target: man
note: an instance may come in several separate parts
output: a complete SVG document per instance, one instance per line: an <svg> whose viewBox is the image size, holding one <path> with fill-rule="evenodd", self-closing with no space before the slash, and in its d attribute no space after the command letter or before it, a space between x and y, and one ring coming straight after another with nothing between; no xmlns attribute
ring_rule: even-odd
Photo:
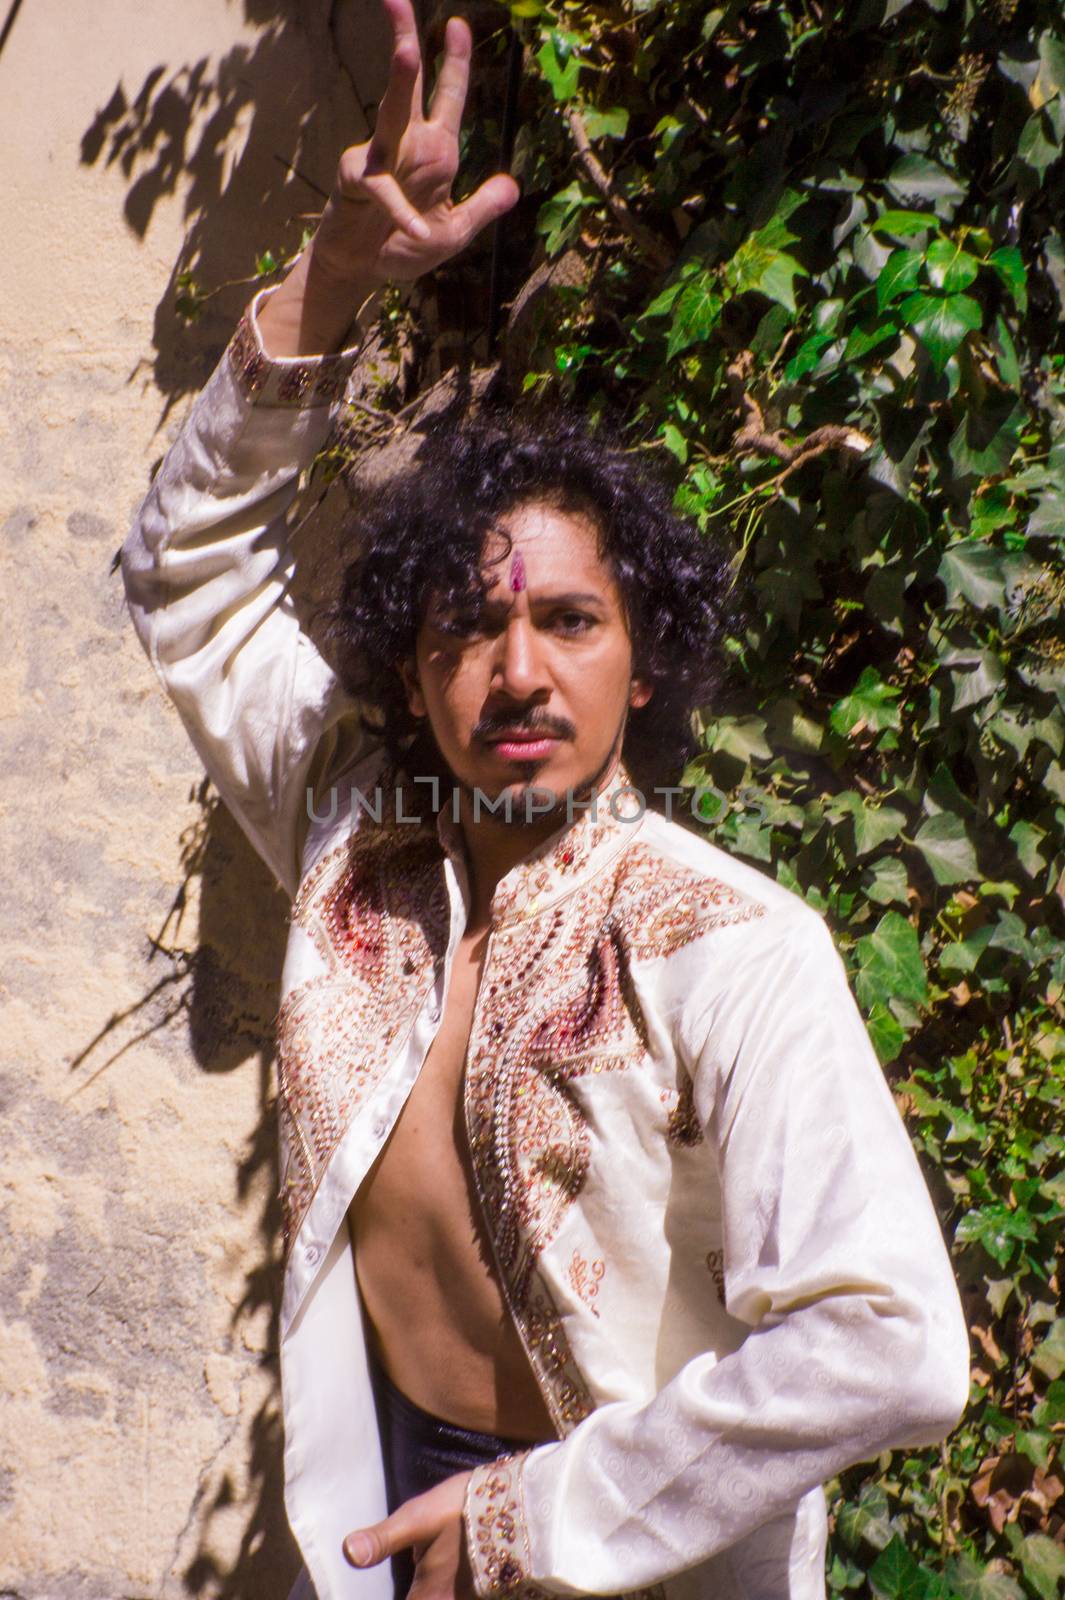
<svg viewBox="0 0 1065 1600"><path fill-rule="evenodd" d="M420 55L410 0L384 0L395 31L389 83L372 142L346 152L318 234L282 284L255 302L162 467L124 547L123 568L134 625L223 798L294 900L278 1027L286 1264L281 1326L287 1512L306 1563L300 1595L434 1600L639 1592L669 1600L803 1600L824 1594L825 1478L886 1448L941 1439L967 1400L967 1334L933 1208L824 925L800 900L666 816L638 793L704 693L722 618L715 560L624 457L567 425L542 438L489 421L436 441L376 510L336 611L337 643L362 666L333 671L301 628L288 593L294 566L284 521L300 474L323 442L355 353L344 345L353 310L386 281L409 281L453 254L517 197L505 174L451 205L471 43L465 24L452 18L431 110L423 114Z"/></svg>

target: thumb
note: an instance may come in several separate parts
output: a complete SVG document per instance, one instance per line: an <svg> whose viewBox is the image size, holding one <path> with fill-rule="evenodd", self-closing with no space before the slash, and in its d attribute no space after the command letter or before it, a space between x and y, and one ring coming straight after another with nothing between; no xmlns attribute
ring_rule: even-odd
<svg viewBox="0 0 1065 1600"><path fill-rule="evenodd" d="M426 1494L405 1502L383 1521L349 1533L343 1541L344 1555L350 1564L359 1568L378 1565L396 1552L430 1540L440 1531L441 1519Z"/></svg>
<svg viewBox="0 0 1065 1600"><path fill-rule="evenodd" d="M463 244L467 244L485 227L511 209L520 198L521 190L515 179L504 173L499 173L483 182L469 197L454 208L452 215L453 223L459 231Z"/></svg>

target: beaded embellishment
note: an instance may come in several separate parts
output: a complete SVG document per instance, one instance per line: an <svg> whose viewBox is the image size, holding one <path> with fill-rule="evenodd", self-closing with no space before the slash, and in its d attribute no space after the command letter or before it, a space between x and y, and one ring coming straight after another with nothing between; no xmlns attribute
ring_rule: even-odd
<svg viewBox="0 0 1065 1600"><path fill-rule="evenodd" d="M245 398L266 406L295 408L333 404L342 398L357 357L357 351L326 355L302 361L269 358L257 338L250 314L246 311L230 340L226 352L226 358L238 386Z"/></svg>
<svg viewBox="0 0 1065 1600"><path fill-rule="evenodd" d="M446 950L450 919L437 842L423 830L372 828L326 854L303 881L292 909L292 921L307 933L325 960L327 970L291 990L277 1017L282 1208L286 1249L294 1237L332 1156L364 1098L387 1069L397 1044L412 1025L432 981L432 966Z"/></svg>

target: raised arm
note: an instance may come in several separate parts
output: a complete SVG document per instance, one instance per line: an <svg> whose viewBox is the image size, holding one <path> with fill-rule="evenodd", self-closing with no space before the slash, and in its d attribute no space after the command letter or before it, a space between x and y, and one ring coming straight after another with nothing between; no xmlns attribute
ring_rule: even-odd
<svg viewBox="0 0 1065 1600"><path fill-rule="evenodd" d="M255 299L164 461L122 547L122 569L133 626L222 798L290 896L296 892L307 819L307 790L321 787L369 747L351 700L299 622L291 596L295 565L286 521L300 478L324 442L358 351L345 338L361 305L387 282L410 282L454 255L517 199L517 184L503 173L491 178L460 205L451 201L471 51L470 30L459 18L448 22L443 63L428 113L423 110L422 66L411 0L383 0L394 30L390 75L372 140L344 151L320 227L281 285Z"/></svg>

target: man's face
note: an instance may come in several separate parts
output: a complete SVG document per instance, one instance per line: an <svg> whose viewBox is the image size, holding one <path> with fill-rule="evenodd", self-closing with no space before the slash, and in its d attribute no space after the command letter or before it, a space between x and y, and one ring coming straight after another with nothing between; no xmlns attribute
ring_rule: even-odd
<svg viewBox="0 0 1065 1600"><path fill-rule="evenodd" d="M536 502L515 507L498 524L513 540L510 553L493 529L483 552L483 571L490 590L480 611L447 610L432 600L417 637L415 659L402 668L412 712L427 718L444 761L461 786L496 801L509 789L515 823L526 820L525 793L529 786L551 790L564 805L566 794L605 780L616 763L629 710L648 703L651 687L633 678L632 648L619 587L609 565L599 556L597 528L584 516Z"/></svg>

